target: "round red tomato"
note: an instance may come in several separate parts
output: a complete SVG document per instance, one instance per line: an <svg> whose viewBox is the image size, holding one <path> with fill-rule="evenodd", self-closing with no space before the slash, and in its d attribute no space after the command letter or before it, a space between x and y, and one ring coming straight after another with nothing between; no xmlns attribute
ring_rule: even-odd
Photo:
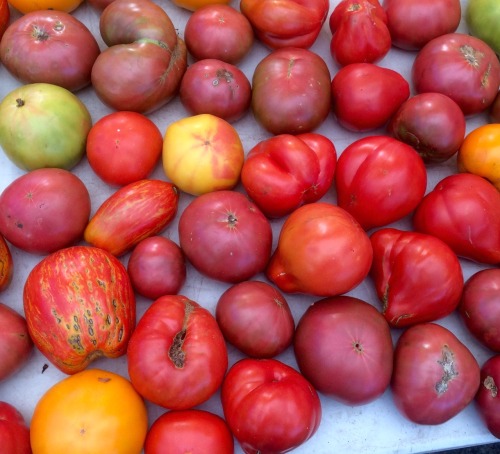
<svg viewBox="0 0 500 454"><path fill-rule="evenodd" d="M205 453L234 454L234 443L233 436L224 420L218 415L200 409L190 409L188 410L173 410L162 414L151 426L147 434L144 446L144 454L164 454L168 445L168 454L201 454Z"/></svg>
<svg viewBox="0 0 500 454"><path fill-rule="evenodd" d="M396 344L394 355L394 369L391 385L392 393L396 407L403 415L411 421L418 424L435 425L444 423L462 411L468 404L472 402L479 387L480 369L476 360L467 347L448 329L433 323L421 323L408 328L403 332Z"/></svg>
<svg viewBox="0 0 500 454"><path fill-rule="evenodd" d="M132 384L143 397L153 403L166 408L178 410L189 409L208 400L220 387L228 366L228 356L224 338L213 315L197 303L181 295L165 295L154 301L139 320L128 345L128 371Z"/></svg>
<svg viewBox="0 0 500 454"><path fill-rule="evenodd" d="M498 392L498 388L500 384L500 355L495 355L486 361L481 368L480 374L480 386L475 398L476 407L481 417L488 429L495 437L500 438L500 396Z"/></svg>
<svg viewBox="0 0 500 454"><path fill-rule="evenodd" d="M221 400L226 421L245 453L268 452L279 454L292 450L312 437L319 427L322 413L320 399L315 389L301 374L291 367L275 359L257 359L245 358L235 363L228 372L221 388Z"/></svg>
<svg viewBox="0 0 500 454"><path fill-rule="evenodd" d="M268 358L276 356L291 345L295 329L294 319L286 299L274 286L262 281L245 281L232 286L222 293L216 305L215 316L221 330L226 340L248 356L260 358Z"/></svg>
<svg viewBox="0 0 500 454"><path fill-rule="evenodd" d="M144 115L136 112L124 111L118 111L103 116L93 125L87 137L86 151L88 160L92 168L101 179L111 185L122 186L148 177L158 162L162 152L163 142L163 136L154 122Z"/></svg>
<svg viewBox="0 0 500 454"><path fill-rule="evenodd" d="M32 454L30 439L30 429L23 416L17 408L7 402L1 401L0 404L0 438L2 441L2 452L5 454Z"/></svg>
<svg viewBox="0 0 500 454"><path fill-rule="evenodd" d="M353 142L343 151L339 158L336 170L335 183L337 194L337 203L357 220L365 230L385 225L396 221L408 215L418 206L425 194L427 182L427 173L424 162L413 148L402 142L387 136L369 136Z"/></svg>
<svg viewBox="0 0 500 454"><path fill-rule="evenodd" d="M318 301L309 306L298 322L294 340L294 352L301 372L319 392L349 405L362 405L374 400L383 394L390 384L393 359L393 347L390 329L385 319L375 307L360 299L348 296L337 296Z"/></svg>

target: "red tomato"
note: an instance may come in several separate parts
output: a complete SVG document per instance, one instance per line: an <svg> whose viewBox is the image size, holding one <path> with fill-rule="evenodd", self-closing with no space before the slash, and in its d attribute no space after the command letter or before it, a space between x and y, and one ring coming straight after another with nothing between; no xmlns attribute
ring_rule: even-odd
<svg viewBox="0 0 500 454"><path fill-rule="evenodd" d="M128 361L128 370L132 384L143 397L153 403L166 408L180 410L189 409L209 399L220 387L228 366L228 357L225 341L215 319L209 311L193 301L181 295L166 295L154 301L147 309L140 319L130 340L127 353Z"/></svg>
<svg viewBox="0 0 500 454"><path fill-rule="evenodd" d="M230 428L245 453L270 452L278 454L290 451L311 438L317 430L321 421L321 403L317 393L313 387L301 374L291 367L275 359L255 359L245 358L234 364L228 372L222 386L221 397L224 414Z"/></svg>
<svg viewBox="0 0 500 454"><path fill-rule="evenodd" d="M164 454L167 448L169 454L202 454L206 453L229 454L234 454L234 443L233 436L224 420L220 416L203 410L192 409L188 410L173 410L162 414L152 425L149 430L145 441L144 454Z"/></svg>
<svg viewBox="0 0 500 454"><path fill-rule="evenodd" d="M500 438L500 396L498 392L498 387L500 383L500 355L495 355L486 361L481 368L480 382L480 386L475 398L476 407L481 417L488 429L495 437Z"/></svg>
<svg viewBox="0 0 500 454"><path fill-rule="evenodd" d="M328 191L333 181L337 158L335 146L327 137L314 133L305 133L296 135L282 134L263 140L253 147L247 154L241 173L241 181L247 193L265 215L271 218L277 218L287 215L300 206L320 200Z"/></svg>
<svg viewBox="0 0 500 454"><path fill-rule="evenodd" d="M259 272L263 271L269 260L272 248L272 230L269 221L253 202L244 195L238 192L225 190L212 192L201 195L191 201L181 214L178 225L179 239L180 245L192 265L202 273L212 278L226 282L235 283L249 279Z"/></svg>
<svg viewBox="0 0 500 454"><path fill-rule="evenodd" d="M413 223L415 230L438 237L450 246L457 255L480 263L493 264L500 263L500 194L494 186L482 177L473 174L461 173L447 176L439 182L424 198L416 210L413 217Z"/></svg>
<svg viewBox="0 0 500 454"><path fill-rule="evenodd" d="M373 252L369 238L356 220L346 211L338 206L323 202L315 202L298 208L285 220L280 233L278 244L266 269L267 277L283 291L293 293L306 293L318 296L333 296L345 293L357 286L368 274L371 265Z"/></svg>
<svg viewBox="0 0 500 454"><path fill-rule="evenodd" d="M410 88L408 83L401 74L391 69L378 66L372 63L352 63L340 69L334 76L331 82L331 93L333 104L333 110L340 125L347 129L354 131L366 131L375 129L386 124L403 102L407 100L410 94Z"/></svg>
<svg viewBox="0 0 500 454"><path fill-rule="evenodd" d="M389 51L391 47L391 37L387 25L387 17L385 11L377 0L342 0L334 9L329 20L329 25L332 35L330 46L331 55L341 67L351 63L359 63L363 62L374 63L382 59Z"/></svg>
<svg viewBox="0 0 500 454"><path fill-rule="evenodd" d="M408 328L404 331L398 340L395 348L393 377L391 384L392 393L396 407L403 415L411 421L418 424L433 425L444 423L459 413L472 401L479 387L480 369L476 360L467 347L449 330L437 324L431 323L421 323Z"/></svg>
<svg viewBox="0 0 500 454"><path fill-rule="evenodd" d="M295 322L289 306L284 296L274 287L266 282L256 281L244 281L228 288L219 298L216 306L215 315L220 328L226 340L248 356L260 358L269 358L278 355L291 345L295 329Z"/></svg>
<svg viewBox="0 0 500 454"><path fill-rule="evenodd" d="M374 255L371 273L380 302L383 304L382 313L392 327L405 327L418 323L434 321L452 313L459 304L464 282L461 266L457 256L446 243L436 237L416 232L404 231L391 228L383 228L372 234L371 239Z"/></svg>
<svg viewBox="0 0 500 454"><path fill-rule="evenodd" d="M9 4L7 0L0 0L0 40L8 26L10 18L10 11Z"/></svg>
<svg viewBox="0 0 500 454"><path fill-rule="evenodd" d="M2 440L2 454L30 454L32 453L30 441L30 430L23 416L17 408L7 402L2 401L0 404L0 440Z"/></svg>
<svg viewBox="0 0 500 454"><path fill-rule="evenodd" d="M471 276L465 283L460 303L458 307L458 311L462 320L470 333L483 345L487 347L496 353L500 353L500 337L498 333L498 328L500 325L500 269L496 268L480 270Z"/></svg>
<svg viewBox="0 0 500 454"><path fill-rule="evenodd" d="M388 20L387 25L390 31L393 45L406 50L419 50L428 42L434 38L449 33L455 32L458 27L461 20L461 4L460 0L383 0L382 5L386 11Z"/></svg>
<svg viewBox="0 0 500 454"><path fill-rule="evenodd" d="M362 405L374 400L383 394L390 384L393 359L393 345L389 325L375 307L360 299L348 296L338 296L318 301L309 306L299 321L294 339L294 352L301 372L319 392L349 405Z"/></svg>
<svg viewBox="0 0 500 454"><path fill-rule="evenodd" d="M440 93L429 93L416 94L403 103L391 119L387 127L388 133L395 138L408 144L415 149L426 163L442 162L453 156L459 149L465 137L466 129L466 122L464 114L456 102L449 97Z"/></svg>
<svg viewBox="0 0 500 454"><path fill-rule="evenodd" d="M425 194L427 182L427 172L423 161L413 148L406 144L390 137L384 136L369 136L352 142L340 155L336 171L335 182L338 205L350 213L361 225L365 230L385 225L401 219L412 212L421 201Z"/></svg>
<svg viewBox="0 0 500 454"><path fill-rule="evenodd" d="M120 111L108 114L102 117L92 126L87 137L86 152L89 163L94 171L102 180L111 185L122 186L148 177L158 162L162 152L163 142L163 136L155 123L147 117L139 113L127 111Z"/></svg>
<svg viewBox="0 0 500 454"><path fill-rule="evenodd" d="M436 92L447 95L458 104L466 116L475 115L487 109L493 102L498 92L500 81L500 63L494 51L485 43L476 37L463 33L449 33L433 39L426 44L418 53L413 63L411 76L414 87L417 93Z"/></svg>

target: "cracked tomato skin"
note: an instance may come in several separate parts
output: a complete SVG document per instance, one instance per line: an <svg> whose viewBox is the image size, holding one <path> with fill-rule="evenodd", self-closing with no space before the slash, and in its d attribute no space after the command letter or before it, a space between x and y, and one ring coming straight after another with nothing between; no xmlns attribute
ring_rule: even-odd
<svg viewBox="0 0 500 454"><path fill-rule="evenodd" d="M139 321L129 343L127 355L129 376L134 386L144 398L162 407L174 410L186 410L202 403L209 399L220 387L228 366L228 356L225 341L214 316L206 309L183 295L167 295L159 298L150 305Z"/></svg>
<svg viewBox="0 0 500 454"><path fill-rule="evenodd" d="M92 361L102 356L116 358L125 354L130 337L135 325L136 317L135 295L126 268L116 258L102 249L88 246L73 246L50 254L38 263L29 274L26 280L23 294L24 310L29 332L36 346L58 369L67 374L74 374L85 369Z"/></svg>
<svg viewBox="0 0 500 454"><path fill-rule="evenodd" d="M421 323L406 329L397 341L394 354L394 367L391 386L394 403L401 414L414 423L426 425L436 425L446 422L464 409L474 398L480 383L480 367L470 350L448 329L435 323Z"/></svg>

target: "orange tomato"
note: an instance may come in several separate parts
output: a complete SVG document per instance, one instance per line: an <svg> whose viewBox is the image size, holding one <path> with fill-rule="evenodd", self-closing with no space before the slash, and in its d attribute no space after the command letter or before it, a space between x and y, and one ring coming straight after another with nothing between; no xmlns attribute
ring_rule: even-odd
<svg viewBox="0 0 500 454"><path fill-rule="evenodd" d="M229 4L231 0L171 0L174 5L181 7L190 11L194 11L206 5L219 4Z"/></svg>
<svg viewBox="0 0 500 454"><path fill-rule="evenodd" d="M3 236L0 233L0 292L6 289L10 284L12 279L13 273L13 261L11 253L8 245Z"/></svg>
<svg viewBox="0 0 500 454"><path fill-rule="evenodd" d="M490 181L496 188L500 190L500 124L496 123L481 125L470 132L465 138L457 154L457 164L459 172L467 172L481 176Z"/></svg>
<svg viewBox="0 0 500 454"><path fill-rule="evenodd" d="M17 10L23 14L34 11L43 10L54 10L58 11L71 12L77 8L84 0L8 0L8 3Z"/></svg>
<svg viewBox="0 0 500 454"><path fill-rule="evenodd" d="M30 435L33 454L94 454L98 453L135 454L141 453L147 432L148 423L146 406L142 398L135 390L129 380L117 374L99 369L87 369L60 381L45 392L36 405L31 422Z"/></svg>

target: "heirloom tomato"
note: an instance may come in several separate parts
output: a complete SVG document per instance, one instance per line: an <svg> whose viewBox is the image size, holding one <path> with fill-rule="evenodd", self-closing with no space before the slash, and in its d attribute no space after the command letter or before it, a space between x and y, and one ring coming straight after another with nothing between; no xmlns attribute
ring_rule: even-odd
<svg viewBox="0 0 500 454"><path fill-rule="evenodd" d="M146 310L140 319L129 343L127 355L129 376L135 388L144 398L162 407L177 410L189 409L208 400L220 387L228 366L228 356L225 341L214 316L206 309L197 303L181 295L165 295L154 301Z"/></svg>
<svg viewBox="0 0 500 454"><path fill-rule="evenodd" d="M444 327L434 323L421 323L410 327L403 331L396 344L394 355L394 367L391 385L392 394L396 407L402 415L416 424L429 425L437 425L446 422L463 410L468 404L472 402L479 387L480 375L479 365L467 346L460 341L453 332Z"/></svg>
<svg viewBox="0 0 500 454"><path fill-rule="evenodd" d="M115 373L99 369L88 369L61 380L45 391L37 403L32 416L30 436L33 454L64 454L70 452L74 454L103 453L128 454L141 454L148 427L148 416L144 401L127 379Z"/></svg>
<svg viewBox="0 0 500 454"><path fill-rule="evenodd" d="M30 442L30 429L23 416L18 409L8 402L0 401L0 439L2 442L2 454L32 454Z"/></svg>
<svg viewBox="0 0 500 454"><path fill-rule="evenodd" d="M10 284L12 280L13 274L13 261L12 254L10 248L3 235L0 232L0 292L6 289Z"/></svg>
<svg viewBox="0 0 500 454"><path fill-rule="evenodd" d="M285 453L301 445L313 436L319 427L322 415L321 402L315 389L302 375L290 366L275 359L259 359L245 358L235 363L228 372L224 380L221 391L222 406L227 423L245 453Z"/></svg>
<svg viewBox="0 0 500 454"><path fill-rule="evenodd" d="M218 4L226 4L230 2L230 0L171 0L176 6L181 7L190 11L195 11L207 5Z"/></svg>
<svg viewBox="0 0 500 454"><path fill-rule="evenodd" d="M136 322L136 305L134 292L125 266L112 255L102 249L88 246L75 246L59 250L47 256L32 268L25 282L23 293L24 311L30 335L36 346L58 369L67 374L74 374L85 369L91 362L100 357L116 358L125 354L128 342Z"/></svg>
<svg viewBox="0 0 500 454"><path fill-rule="evenodd" d="M8 26L10 18L10 11L9 4L7 0L0 0L0 40Z"/></svg>
<svg viewBox="0 0 500 454"><path fill-rule="evenodd" d="M21 13L26 14L33 11L46 10L52 10L68 12L68 13L74 11L84 0L8 0L9 4Z"/></svg>
<svg viewBox="0 0 500 454"><path fill-rule="evenodd" d="M500 384L500 355L496 355L489 358L481 367L480 386L475 398L475 403L481 417L487 428L496 438L500 438L500 396L498 392Z"/></svg>
<svg viewBox="0 0 500 454"><path fill-rule="evenodd" d="M498 32L498 22L500 19L500 4L495 0L467 0L465 15L465 19L469 33L477 37L485 42L498 54L500 54L500 36Z"/></svg>
<svg viewBox="0 0 500 454"><path fill-rule="evenodd" d="M382 304L382 313L391 327L404 327L424 322L430 322L446 316L453 312L459 303L464 281L461 266L457 256L448 245L436 237L418 232L406 231L390 228L383 228L370 235L374 256L370 275L374 282L378 298Z"/></svg>

